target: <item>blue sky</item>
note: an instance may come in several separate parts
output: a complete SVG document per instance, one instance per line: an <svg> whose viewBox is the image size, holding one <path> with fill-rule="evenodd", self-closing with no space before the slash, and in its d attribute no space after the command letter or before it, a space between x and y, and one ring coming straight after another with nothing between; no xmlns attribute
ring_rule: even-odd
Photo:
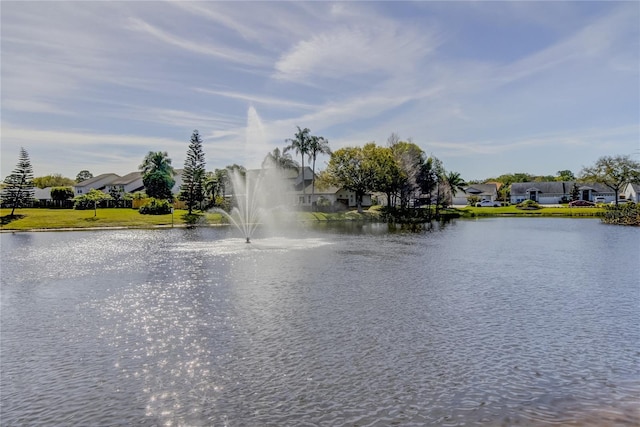
<svg viewBox="0 0 640 427"><path fill-rule="evenodd" d="M332 149L371 142L384 144L392 132L419 145L426 153L440 158L447 170L460 172L465 179L481 179L515 171L549 175L566 168L576 173L605 155L628 154L640 158L640 2L158 2L154 1L90 2L1 2L1 174L3 179L15 167L21 145L29 152L36 176L59 173L72 178L83 168L96 174L112 172L122 175L136 170L148 151L168 151L175 167L182 167L192 131L197 128L203 138L208 171L234 163L254 168L271 149L284 146L300 125L328 139ZM327 157L318 160L319 169L325 168Z"/></svg>

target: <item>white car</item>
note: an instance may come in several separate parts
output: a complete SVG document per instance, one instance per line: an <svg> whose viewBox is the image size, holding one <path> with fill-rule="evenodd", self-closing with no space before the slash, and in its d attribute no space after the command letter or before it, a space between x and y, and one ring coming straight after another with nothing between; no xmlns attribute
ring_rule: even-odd
<svg viewBox="0 0 640 427"><path fill-rule="evenodd" d="M475 204L476 207L497 207L501 206L500 202L496 201L487 200L483 200Z"/></svg>

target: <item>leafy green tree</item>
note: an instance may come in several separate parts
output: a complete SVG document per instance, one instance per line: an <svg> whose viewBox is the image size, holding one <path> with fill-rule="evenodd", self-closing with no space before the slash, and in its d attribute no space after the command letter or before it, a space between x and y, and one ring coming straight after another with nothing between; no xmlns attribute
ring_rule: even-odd
<svg viewBox="0 0 640 427"><path fill-rule="evenodd" d="M614 191L615 195L616 205L618 204L619 192L629 183L640 183L640 163L633 160L627 155L618 155L616 156L604 156L598 159L593 166L583 168L580 175L581 182L596 182L604 185Z"/></svg>
<svg viewBox="0 0 640 427"><path fill-rule="evenodd" d="M574 181L577 179L576 178L572 171L568 170L560 170L562 171L557 171L557 174L556 181Z"/></svg>
<svg viewBox="0 0 640 427"><path fill-rule="evenodd" d="M173 194L171 190L175 184L175 180L171 176L164 172L156 171L143 175L143 182L147 195L152 198L171 200L173 199Z"/></svg>
<svg viewBox="0 0 640 427"><path fill-rule="evenodd" d="M94 211L94 217L98 216L97 215L97 206L100 202L111 199L111 196L99 190L92 189L86 194L75 198L75 203L74 208L79 210L83 209L87 209L92 207Z"/></svg>
<svg viewBox="0 0 640 427"><path fill-rule="evenodd" d="M371 143L366 145L363 149L366 157L371 162L374 169L374 182L372 190L385 193L388 207L395 206L395 194L400 184L405 179L405 175L395 158L392 149L388 147L381 147Z"/></svg>
<svg viewBox="0 0 640 427"><path fill-rule="evenodd" d="M175 184L174 176L175 172L171 164L171 160L166 152L154 152L150 151L146 156L139 168L142 172L143 176L143 182L148 196L153 198L164 199L173 199L172 189Z"/></svg>
<svg viewBox="0 0 640 427"><path fill-rule="evenodd" d="M109 190L109 194L111 198L114 202L115 207L124 207L124 201L129 200L133 200L133 195L124 191L123 187L117 186L112 186Z"/></svg>
<svg viewBox="0 0 640 427"><path fill-rule="evenodd" d="M314 199L315 189L315 168L317 156L319 154L324 154L331 155L331 150L329 146L329 142L323 137L319 136L310 136L308 148L308 160L312 162L312 200Z"/></svg>
<svg viewBox="0 0 640 427"><path fill-rule="evenodd" d="M304 157L309 154L310 136L310 130L307 128L302 129L297 125L298 132L295 134L293 139L288 139L284 141L290 144L285 148L284 152L288 152L290 150L295 150L296 154L301 154L301 172L303 179L303 184L302 188L304 197L305 192L304 179Z"/></svg>
<svg viewBox="0 0 640 427"><path fill-rule="evenodd" d="M203 151L202 142L198 130L194 130L191 137L182 175L183 179L183 183L180 189L179 199L185 201L188 209L188 214L191 215L194 207L204 200L205 159L205 155Z"/></svg>
<svg viewBox="0 0 640 427"><path fill-rule="evenodd" d="M407 207L409 202L420 188L420 176L425 159L424 153L422 149L412 142L400 141L396 134L392 134L388 140L388 145L392 152L402 172L397 183L397 187L396 191L399 198L401 207Z"/></svg>
<svg viewBox="0 0 640 427"><path fill-rule="evenodd" d="M4 185L1 194L4 204L12 208L10 216L13 216L16 208L23 207L33 199L34 192L33 177L33 170L28 153L24 148L21 148L18 162L16 167L11 174L6 177L4 181Z"/></svg>
<svg viewBox="0 0 640 427"><path fill-rule="evenodd" d="M60 174L54 174L41 177L37 177L33 179L34 186L41 189L49 187L60 187L73 186L76 182L69 178L64 177Z"/></svg>
<svg viewBox="0 0 640 427"><path fill-rule="evenodd" d="M430 205L433 197L433 194L436 189L438 181L438 175L439 171L437 171L435 165L440 161L434 157L429 157L423 164L421 168L418 182L420 187L421 193L424 195L428 195L428 205Z"/></svg>
<svg viewBox="0 0 640 427"><path fill-rule="evenodd" d="M83 170L79 172L76 177L76 183L79 183L86 180L93 178L93 174L87 170Z"/></svg>
<svg viewBox="0 0 640 427"><path fill-rule="evenodd" d="M344 147L334 152L331 157L326 170L326 174L327 178L332 185L343 187L355 193L358 212L362 213L362 199L365 193L370 192L375 186L375 167L365 154L365 150L360 147Z"/></svg>
<svg viewBox="0 0 640 427"><path fill-rule="evenodd" d="M72 187L52 187L50 192L52 200L62 203L63 201L72 199L74 196L74 192Z"/></svg>
<svg viewBox="0 0 640 427"><path fill-rule="evenodd" d="M467 205L472 206L474 206L481 200L479 196L475 195L471 195L467 197Z"/></svg>
<svg viewBox="0 0 640 427"><path fill-rule="evenodd" d="M299 165L291 156L286 149L282 151L278 148L275 148L274 150L266 155L262 163L262 168L292 169L297 169Z"/></svg>
<svg viewBox="0 0 640 427"><path fill-rule="evenodd" d="M534 176L532 180L534 182L551 182L556 180L556 177L551 175L542 175L538 176Z"/></svg>
<svg viewBox="0 0 640 427"><path fill-rule="evenodd" d="M511 174L505 174L501 175L496 178L490 178L484 182L491 181L499 182L508 186L513 183L522 182L534 182L534 176L530 174L526 173L515 173Z"/></svg>

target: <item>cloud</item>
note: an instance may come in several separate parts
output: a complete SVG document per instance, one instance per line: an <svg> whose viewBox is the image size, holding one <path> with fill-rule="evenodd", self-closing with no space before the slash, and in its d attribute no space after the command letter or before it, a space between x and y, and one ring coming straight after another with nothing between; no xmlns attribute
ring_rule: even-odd
<svg viewBox="0 0 640 427"><path fill-rule="evenodd" d="M233 63L237 63L254 66L267 66L270 62L264 57L241 50L229 48L211 43L201 43L174 35L155 26L150 24L139 18L130 18L130 29L136 31L149 35L163 42L176 47L199 54L209 55Z"/></svg>
<svg viewBox="0 0 640 427"><path fill-rule="evenodd" d="M276 61L274 77L277 79L299 81L312 77L320 77L338 79L351 75L372 74L380 71L387 75L394 75L415 69L415 65L434 49L435 41L423 33L407 28L402 29L389 25L373 28L362 26L353 26L334 29L313 35L308 39L300 41Z"/></svg>
<svg viewBox="0 0 640 427"><path fill-rule="evenodd" d="M256 95L231 91L215 90L203 88L194 88L195 91L242 101L270 106L282 107L290 109L313 109L317 107L310 104L280 98Z"/></svg>

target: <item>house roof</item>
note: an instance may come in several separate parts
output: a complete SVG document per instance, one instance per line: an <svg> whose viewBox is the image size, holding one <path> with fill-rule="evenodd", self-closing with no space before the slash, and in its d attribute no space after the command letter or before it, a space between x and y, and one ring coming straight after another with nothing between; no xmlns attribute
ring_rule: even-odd
<svg viewBox="0 0 640 427"><path fill-rule="evenodd" d="M123 185L128 184L142 178L142 173L140 172L132 172L119 178L111 182L111 185L115 185L119 184Z"/></svg>
<svg viewBox="0 0 640 427"><path fill-rule="evenodd" d="M497 195L497 186L494 182L489 184L474 184L467 187L465 189L467 195ZM460 194L462 192L458 192L456 195Z"/></svg>
<svg viewBox="0 0 640 427"><path fill-rule="evenodd" d="M580 190L591 190L600 193L610 193L613 191L603 184L590 182L586 183L578 183L574 181L549 181L545 182L531 182L515 183L511 184L511 195L521 194L525 194L529 191L533 191L534 190L544 194L570 194L574 184L577 184Z"/></svg>
<svg viewBox="0 0 640 427"><path fill-rule="evenodd" d="M86 180L81 182L74 185L76 187L87 187L92 185L98 182L102 181L106 179L110 179L109 182L120 178L120 176L116 174L110 173L105 173Z"/></svg>

